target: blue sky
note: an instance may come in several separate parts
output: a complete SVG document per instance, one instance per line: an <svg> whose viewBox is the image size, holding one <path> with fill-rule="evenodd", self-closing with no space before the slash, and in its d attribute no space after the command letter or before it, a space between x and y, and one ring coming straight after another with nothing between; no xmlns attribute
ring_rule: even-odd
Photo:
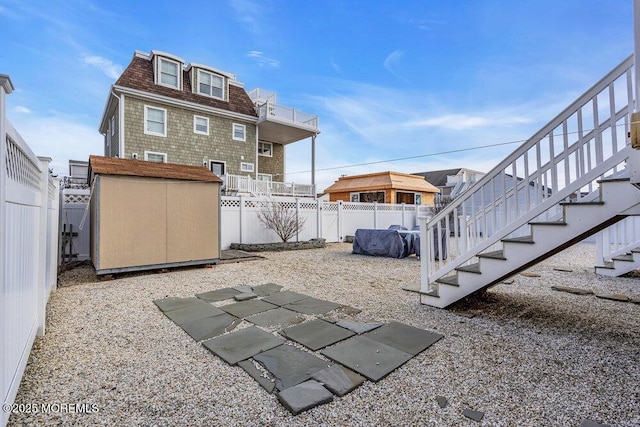
<svg viewBox="0 0 640 427"><path fill-rule="evenodd" d="M277 92L278 103L319 115L321 133L317 139L317 185L321 191L341 175L391 170L409 173L462 166L487 172L519 144L437 155L442 152L526 139L633 51L632 0L455 0L362 1L358 0L305 1L300 0L132 1L47 0L29 1L0 0L0 74L9 74L17 90L7 97L8 117L38 155L52 157L55 172L66 175L68 158L86 160L89 154L102 154L102 138L97 129L110 87L137 51L161 50L184 58L186 62L206 64L235 74L248 91L257 87ZM310 183L310 141L302 141L287 147L287 181ZM347 167L342 166L419 156L408 160Z"/></svg>

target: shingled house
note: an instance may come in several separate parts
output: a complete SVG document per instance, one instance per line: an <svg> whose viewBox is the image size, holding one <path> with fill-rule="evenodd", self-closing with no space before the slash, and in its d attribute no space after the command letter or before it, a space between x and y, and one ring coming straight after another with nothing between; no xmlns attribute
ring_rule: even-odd
<svg viewBox="0 0 640 427"><path fill-rule="evenodd" d="M289 187L284 183L277 183L285 180L285 146L307 138L312 140L311 170L315 171L315 141L318 131L318 117L276 104L275 93L257 89L247 93L235 75L209 66L191 63L186 65L183 59L167 53L152 50L150 54L136 51L131 62L111 88L99 128L104 137L104 156L206 167L223 179L226 191L237 191L287 193ZM297 195L316 195L313 186L316 173L312 173L312 183L306 188L296 185Z"/></svg>

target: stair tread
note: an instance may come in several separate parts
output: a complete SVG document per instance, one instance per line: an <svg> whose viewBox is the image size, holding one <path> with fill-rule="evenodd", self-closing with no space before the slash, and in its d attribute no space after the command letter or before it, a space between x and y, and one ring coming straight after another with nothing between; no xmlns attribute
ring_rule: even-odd
<svg viewBox="0 0 640 427"><path fill-rule="evenodd" d="M457 267L456 270L459 271L467 272L472 273L481 274L480 268L480 264L479 263L475 263L469 265Z"/></svg>
<svg viewBox="0 0 640 427"><path fill-rule="evenodd" d="M502 242L523 243L532 244L534 243L533 238L534 237L530 235L528 236L516 237L512 238L508 238L502 239Z"/></svg>
<svg viewBox="0 0 640 427"><path fill-rule="evenodd" d="M630 251L633 253L640 253L640 248L635 248Z"/></svg>
<svg viewBox="0 0 640 427"><path fill-rule="evenodd" d="M621 255L614 257L612 257L612 260L619 261L633 262L634 261L633 256L632 254L624 254L626 255Z"/></svg>
<svg viewBox="0 0 640 427"><path fill-rule="evenodd" d="M624 178L605 178L597 181L597 183L610 182L630 182L630 178L628 177Z"/></svg>
<svg viewBox="0 0 640 427"><path fill-rule="evenodd" d="M453 286L459 286L458 282L458 278L457 273L456 275L448 276L437 279L436 282L439 283L448 285Z"/></svg>
<svg viewBox="0 0 640 427"><path fill-rule="evenodd" d="M529 225L543 225L562 226L566 226L567 224L566 222L562 221L537 221L535 222L529 222Z"/></svg>
<svg viewBox="0 0 640 427"><path fill-rule="evenodd" d="M493 259L506 260L504 256L504 251L502 250L499 250L490 252L484 253L482 253L477 255L478 257L489 258Z"/></svg>
<svg viewBox="0 0 640 427"><path fill-rule="evenodd" d="M581 202L577 201L579 202L560 202L559 205L564 206L578 205L577 206L583 205L587 206L592 205L600 206L598 205L604 205L605 203L601 201L595 201Z"/></svg>

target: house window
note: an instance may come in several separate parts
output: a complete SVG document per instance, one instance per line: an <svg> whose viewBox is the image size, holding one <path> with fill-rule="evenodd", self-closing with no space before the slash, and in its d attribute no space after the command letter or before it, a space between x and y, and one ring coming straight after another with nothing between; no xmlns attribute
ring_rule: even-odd
<svg viewBox="0 0 640 427"><path fill-rule="evenodd" d="M246 127L245 125L233 123L233 140L242 141L246 141Z"/></svg>
<svg viewBox="0 0 640 427"><path fill-rule="evenodd" d="M241 171L244 172L254 172L254 164L252 163L241 163Z"/></svg>
<svg viewBox="0 0 640 427"><path fill-rule="evenodd" d="M144 154L144 160L154 162L162 163L166 163L167 161L167 155L168 154L164 153L145 151Z"/></svg>
<svg viewBox="0 0 640 427"><path fill-rule="evenodd" d="M262 181L267 181L271 182L272 180L272 175L270 174L258 173L257 176L257 180Z"/></svg>
<svg viewBox="0 0 640 427"><path fill-rule="evenodd" d="M179 75L180 67L177 62L162 58L159 58L159 84L162 85L178 89L179 87Z"/></svg>
<svg viewBox="0 0 640 427"><path fill-rule="evenodd" d="M273 147L272 143L268 142L259 142L258 145L258 154L261 156L272 157Z"/></svg>
<svg viewBox="0 0 640 427"><path fill-rule="evenodd" d="M194 133L198 134L209 135L209 121L208 117L194 116Z"/></svg>
<svg viewBox="0 0 640 427"><path fill-rule="evenodd" d="M219 177L225 175L226 167L226 163L222 161L217 161L213 160L211 161L210 162L210 170Z"/></svg>
<svg viewBox="0 0 640 427"><path fill-rule="evenodd" d="M224 99L223 82L223 78L214 74L202 70L198 70L198 93L204 95L220 99Z"/></svg>
<svg viewBox="0 0 640 427"><path fill-rule="evenodd" d="M153 135L166 137L166 110L164 109L146 106L145 106L144 112L144 116L145 126L144 133L149 135Z"/></svg>

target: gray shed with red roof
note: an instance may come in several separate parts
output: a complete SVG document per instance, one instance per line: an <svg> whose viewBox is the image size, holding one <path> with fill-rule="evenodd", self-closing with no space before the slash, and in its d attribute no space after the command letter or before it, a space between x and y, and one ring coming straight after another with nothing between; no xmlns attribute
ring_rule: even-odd
<svg viewBox="0 0 640 427"><path fill-rule="evenodd" d="M104 274L191 265L214 264L220 259L220 193L221 179L204 167L190 166L97 156L89 156L89 174L92 187L91 208L91 258L97 274Z"/></svg>

